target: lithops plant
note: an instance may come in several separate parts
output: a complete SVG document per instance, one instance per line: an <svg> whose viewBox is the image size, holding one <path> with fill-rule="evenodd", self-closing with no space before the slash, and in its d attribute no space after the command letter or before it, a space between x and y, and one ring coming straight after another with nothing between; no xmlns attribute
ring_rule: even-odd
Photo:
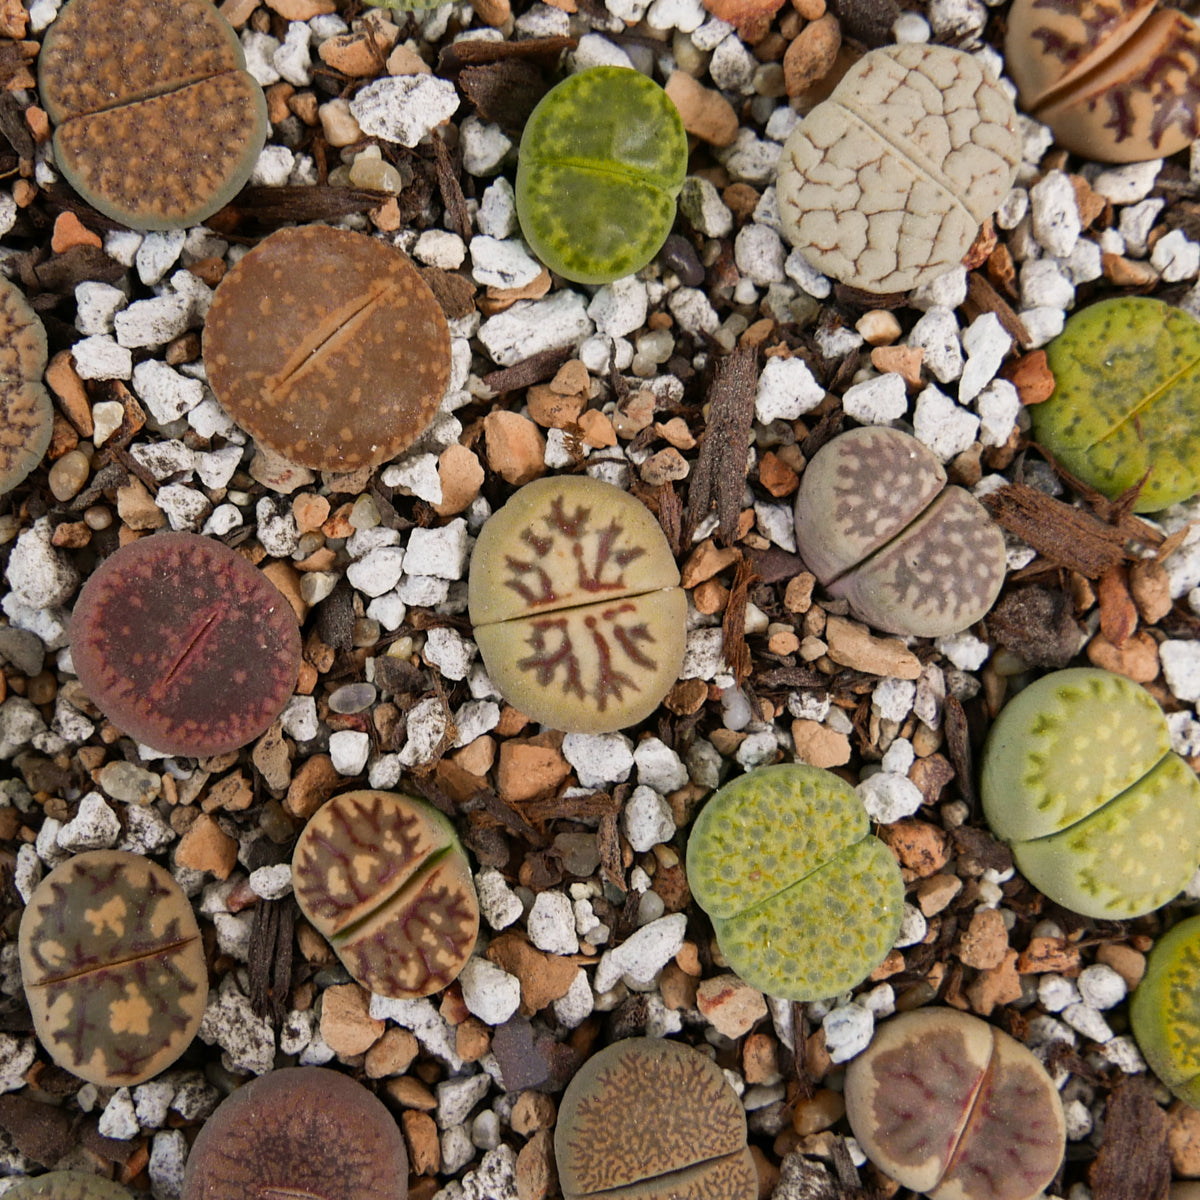
<svg viewBox="0 0 1200 1200"><path fill-rule="evenodd" d="M799 763L755 769L723 786L704 806L689 835L686 856L687 878L696 902L710 915L720 949L731 967L748 983L773 996L800 1001L823 1000L858 984L886 957L899 932L904 890L899 867L888 847L870 833L866 811L854 790L833 772Z"/></svg>
<svg viewBox="0 0 1200 1200"><path fill-rule="evenodd" d="M81 853L56 868L35 888L21 918L18 951L25 991L39 1039L59 1066L99 1086L116 1087L137 1084L170 1066L190 1044L200 1025L208 994L207 967L198 925L186 896L166 871L142 855L106 850Z"/></svg>
<svg viewBox="0 0 1200 1200"><path fill-rule="evenodd" d="M517 212L523 236L544 264L565 278L578 283L605 283L639 270L658 252L670 231L687 167L687 140L679 113L663 89L634 69L618 67L594 67L569 77L545 95L528 119L520 143L516 188Z"/></svg>
<svg viewBox="0 0 1200 1200"><path fill-rule="evenodd" d="M960 487L947 486L945 471L935 455L913 437L893 428L871 426L848 431L823 446L804 470L795 505L797 545L804 562L833 596L843 598L863 621L887 632L932 637L948 635L966 628L990 610L1005 577L1006 556L1002 533L979 502Z"/></svg>
<svg viewBox="0 0 1200 1200"><path fill-rule="evenodd" d="M456 978L472 953L478 932L479 910L467 857L449 820L426 802L406 795L363 789L338 795L320 808L299 836L292 859L295 896L303 913L328 940L352 976L374 993L395 998L417 998L444 988Z"/></svg>
<svg viewBox="0 0 1200 1200"><path fill-rule="evenodd" d="M1200 782L1188 764L1172 750L1166 720L1156 701L1144 688L1121 676L1093 668L1075 668L1047 674L1017 694L1001 709L984 746L980 793L985 815L994 833L1011 844L1015 862L1023 874L1052 900L1078 913L1097 918L1124 919L1157 909L1181 890L1200 865Z"/></svg>
<svg viewBox="0 0 1200 1200"><path fill-rule="evenodd" d="M132 228L150 230L188 227L205 219L233 198L249 178L270 128L262 89L245 69L244 56L236 32L208 0L70 0L47 31L38 61L38 83L43 105L53 124L55 161L75 191L102 213Z"/></svg>
<svg viewBox="0 0 1200 1200"><path fill-rule="evenodd" d="M615 1042L590 1057L568 1085L559 1108L555 1134L555 1154L564 1200L621 1196L634 1200L672 1200L676 1197L719 1197L723 1200L753 1200L758 1195L757 1174L748 1146L745 1114L740 1102L714 1060L683 1044L655 1038L638 1038Z"/></svg>
<svg viewBox="0 0 1200 1200"><path fill-rule="evenodd" d="M1184 311L1153 298L1128 296L1096 302L1069 318L1062 333L1046 347L1047 360L1055 381L1054 392L1046 402L1031 407L1033 434L1070 472L1114 500L1147 477L1133 508L1139 512L1156 511L1200 491L1200 322Z"/></svg>
<svg viewBox="0 0 1200 1200"><path fill-rule="evenodd" d="M901 1185L934 1200L1034 1200L1057 1173L1065 1150L1065 1123L1058 1092L1046 1069L1024 1045L978 1018L949 1008L926 1008L893 1017L878 1027L869 1048L848 1064L845 1082L846 1112L856 1139L872 1162Z"/></svg>
<svg viewBox="0 0 1200 1200"><path fill-rule="evenodd" d="M49 447L53 425L53 407L42 380L47 360L46 334L41 321L15 285L0 278L0 494L10 491L23 481L40 462Z"/></svg>
<svg viewBox="0 0 1200 1200"><path fill-rule="evenodd" d="M790 242L816 267L844 283L875 293L905 291L935 278L960 263L983 221L997 209L1012 185L1022 154L1013 103L971 54L938 45L904 44L870 51L845 74L828 99L812 110L786 140L780 163L777 188L783 229Z"/></svg>
<svg viewBox="0 0 1200 1200"><path fill-rule="evenodd" d="M190 533L161 533L127 544L108 558L90 577L77 600L70 627L71 658L84 690L110 721L141 742L164 753L203 756L225 753L247 744L270 726L293 692L300 664L299 628L293 609L274 585L246 559L213 539Z"/></svg>
<svg viewBox="0 0 1200 1200"><path fill-rule="evenodd" d="M654 710L678 677L686 642L686 597L679 587L680 575L662 530L646 507L616 486L585 476L558 476L524 485L483 527L471 559L468 586L469 610L476 640L490 677L507 701L535 720L568 732L609 732L638 723Z"/></svg>
<svg viewBox="0 0 1200 1200"><path fill-rule="evenodd" d="M202 1127L188 1156L181 1200L213 1200L238 1197L293 1198L308 1200L406 1200L408 1193L408 1158L401 1130L382 1102L363 1085L336 1071L318 1067L276 1069L243 1085L226 1098Z"/></svg>
<svg viewBox="0 0 1200 1200"><path fill-rule="evenodd" d="M131 1200L132 1194L124 1187L104 1177L82 1171L66 1170L49 1172L43 1175L18 1181L3 1194L12 1200Z"/></svg>

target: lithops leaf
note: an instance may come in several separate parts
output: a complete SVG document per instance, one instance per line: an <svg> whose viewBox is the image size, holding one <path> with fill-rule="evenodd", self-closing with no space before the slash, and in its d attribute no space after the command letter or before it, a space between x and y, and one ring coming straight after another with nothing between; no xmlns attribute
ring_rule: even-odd
<svg viewBox="0 0 1200 1200"><path fill-rule="evenodd" d="M41 321L15 285L6 280L0 280L0 494L10 491L24 480L43 458L50 443L53 425L53 408L48 394L41 381L47 359L46 335Z"/></svg>
<svg viewBox="0 0 1200 1200"><path fill-rule="evenodd" d="M65 1170L49 1172L43 1175L18 1181L4 1193L11 1200L131 1200L132 1195L127 1189L116 1183L100 1176L82 1171Z"/></svg>

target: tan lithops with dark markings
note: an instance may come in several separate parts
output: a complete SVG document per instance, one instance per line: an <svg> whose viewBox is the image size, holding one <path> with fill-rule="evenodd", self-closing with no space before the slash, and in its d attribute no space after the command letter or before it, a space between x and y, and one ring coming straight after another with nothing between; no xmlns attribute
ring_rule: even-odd
<svg viewBox="0 0 1200 1200"><path fill-rule="evenodd" d="M258 441L294 463L320 470L348 471L385 462L411 445L431 423L449 382L450 363L449 331L440 306L410 260L386 243L356 233L319 226L283 229L262 241L224 277L209 312L204 331L204 358L209 382L229 414Z"/></svg>
<svg viewBox="0 0 1200 1200"><path fill-rule="evenodd" d="M299 838L292 859L294 891L302 912L331 944L351 975L373 993L396 998L419 998L444 988L458 975L474 949L479 923L479 910L468 861L450 821L430 805L411 796L364 789L345 793L330 800L313 816Z"/></svg>
<svg viewBox="0 0 1200 1200"><path fill-rule="evenodd" d="M125 1086L141 1082L170 1066L188 1046L198 1030L208 995L207 968L198 926L187 898L167 872L144 856L116 851L94 851L76 856L49 873L32 894L20 922L18 945L23 982L38 1037L59 1066L99 1086Z"/></svg>
<svg viewBox="0 0 1200 1200"><path fill-rule="evenodd" d="M41 321L14 284L0 278L0 494L10 491L24 480L43 458L49 446L53 425L53 407L42 380L47 360L46 334Z"/></svg>
<svg viewBox="0 0 1200 1200"><path fill-rule="evenodd" d="M715 1061L684 1044L652 1038L637 1038L614 1043L589 1058L564 1091L555 1132L555 1154L564 1200L584 1200L591 1197L619 1197L624 1200L756 1200L759 1179L748 1147L745 1112Z"/></svg>

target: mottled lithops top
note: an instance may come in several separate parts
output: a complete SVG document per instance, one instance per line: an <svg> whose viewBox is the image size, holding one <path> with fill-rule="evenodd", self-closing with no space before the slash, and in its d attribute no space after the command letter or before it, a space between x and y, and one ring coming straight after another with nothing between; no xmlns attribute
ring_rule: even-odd
<svg viewBox="0 0 1200 1200"><path fill-rule="evenodd" d="M450 337L443 310L409 259L387 244L357 233L320 226L282 229L260 242L222 279L206 321L202 348L209 382L229 414L260 442L294 463L320 470L345 471L381 464L410 446L431 423L450 378Z"/></svg>
<svg viewBox="0 0 1200 1200"><path fill-rule="evenodd" d="M198 926L187 898L167 872L144 856L116 851L94 851L78 855L53 870L35 889L22 916L17 942L23 982L39 1039L58 1065L99 1086L133 1085L167 1068L186 1049L199 1028L208 993L206 960Z"/></svg>
<svg viewBox="0 0 1200 1200"><path fill-rule="evenodd" d="M3 1194L13 1200L131 1200L132 1194L124 1187L100 1176L82 1171L53 1171L37 1177L20 1180Z"/></svg>
<svg viewBox="0 0 1200 1200"><path fill-rule="evenodd" d="M778 171L778 196L785 235L815 267L843 282L876 293L906 291L940 275L961 261L984 219L997 209L1012 185L1022 153L1013 104L972 55L942 46L910 44L872 50L850 69L827 100L813 109L787 139Z"/></svg>
<svg viewBox="0 0 1200 1200"><path fill-rule="evenodd" d="M41 321L17 287L9 281L0 279L0 494L10 491L25 479L41 460L49 446L53 424L53 407L42 380L47 360L46 334Z"/></svg>
<svg viewBox="0 0 1200 1200"><path fill-rule="evenodd" d="M758 1193L757 1174L747 1145L746 1120L742 1106L715 1061L681 1043L640 1037L614 1043L589 1058L564 1091L555 1131L555 1153L564 1200L617 1196L629 1200L754 1200Z"/></svg>
<svg viewBox="0 0 1200 1200"><path fill-rule="evenodd" d="M1157 8L1155 0L1016 0L1009 13L1004 62L1017 87L1022 110L1051 127L1059 144L1085 157L1110 162L1131 162L1172 155L1190 144L1200 133L1200 26L1173 7Z"/></svg>
<svg viewBox="0 0 1200 1200"><path fill-rule="evenodd" d="M82 197L112 219L142 230L185 227L201 221L232 199L248 179L264 143L268 126L265 99L260 87L246 70L241 46L233 29L208 0L70 0L46 33L37 66L41 100L55 128L55 162Z"/></svg>
<svg viewBox="0 0 1200 1200"><path fill-rule="evenodd" d="M300 662L300 633L293 609L274 585L244 557L212 539L188 533L161 533L128 544L107 559L89 578L76 603L70 628L72 662L88 696L114 724L143 743L168 754L209 756L240 748L267 729L293 693Z"/></svg>

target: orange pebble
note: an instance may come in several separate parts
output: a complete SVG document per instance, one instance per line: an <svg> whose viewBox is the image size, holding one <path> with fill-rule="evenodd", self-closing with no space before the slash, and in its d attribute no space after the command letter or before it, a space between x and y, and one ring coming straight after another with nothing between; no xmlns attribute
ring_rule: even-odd
<svg viewBox="0 0 1200 1200"><path fill-rule="evenodd" d="M78 217L70 211L59 214L55 221L51 241L52 250L56 253L62 253L75 245L90 245L101 248L102 241L99 235L83 226Z"/></svg>

